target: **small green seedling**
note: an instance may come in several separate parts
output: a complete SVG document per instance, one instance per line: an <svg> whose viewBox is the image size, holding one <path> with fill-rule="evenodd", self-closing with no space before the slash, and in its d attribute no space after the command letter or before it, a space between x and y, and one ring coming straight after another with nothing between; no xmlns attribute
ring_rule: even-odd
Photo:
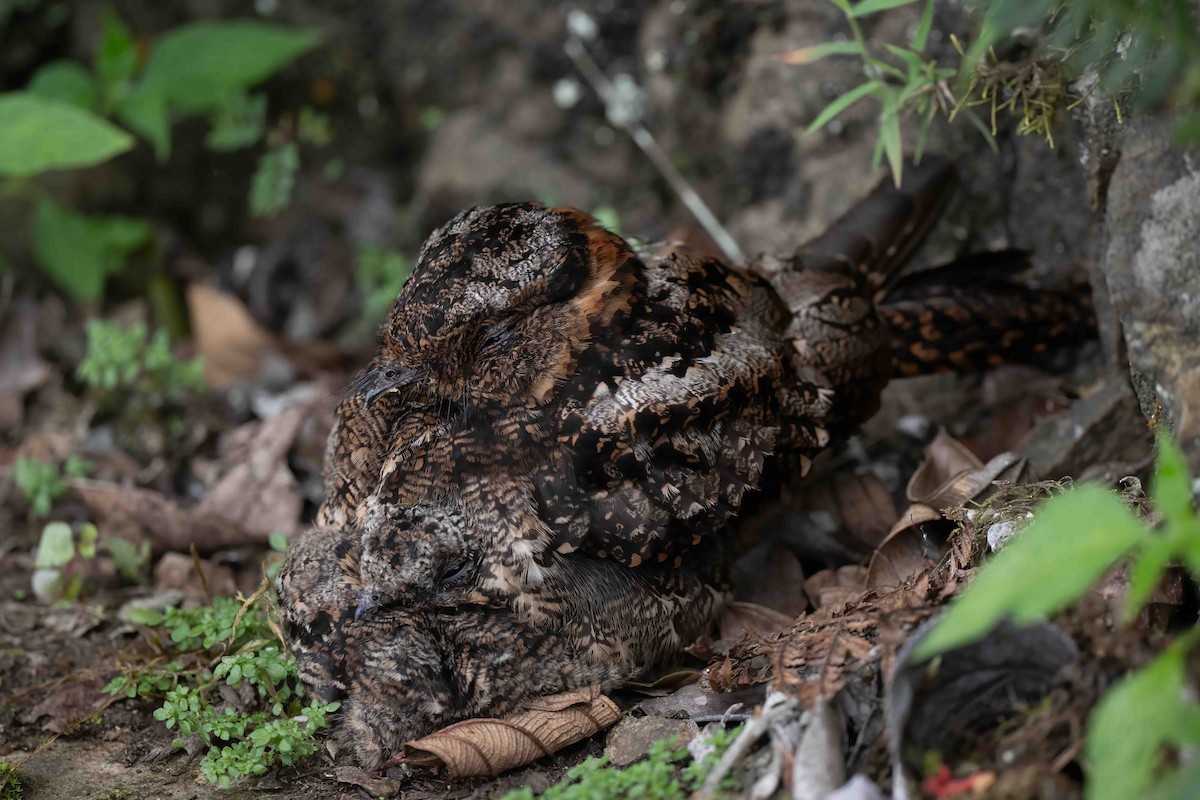
<svg viewBox="0 0 1200 800"><path fill-rule="evenodd" d="M224 597L215 597L212 605L188 609L171 608L160 614L146 614L141 623L164 628L181 658L163 665L126 671L112 679L103 691L122 697L157 697L164 701L153 715L169 729L178 731L182 738L174 740L177 747L184 747L183 738L196 737L207 749L200 763L201 772L211 782L226 789L240 779L264 774L278 765L290 765L318 749L315 734L329 726L328 716L337 710L339 703L306 702L293 657L287 656L273 629L262 593L246 601ZM253 688L249 705L229 704L217 689L222 685ZM224 653L209 670L209 653L215 650Z"/></svg>

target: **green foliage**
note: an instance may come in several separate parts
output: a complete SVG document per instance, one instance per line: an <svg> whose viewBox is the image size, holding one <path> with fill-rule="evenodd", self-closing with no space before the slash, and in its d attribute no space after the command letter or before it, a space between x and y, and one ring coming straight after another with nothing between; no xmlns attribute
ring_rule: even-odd
<svg viewBox="0 0 1200 800"><path fill-rule="evenodd" d="M259 83L317 45L320 37L315 31L291 30L255 20L198 21L175 29L160 37L148 56L139 92L162 98L164 104L185 114L205 112L216 108L230 95Z"/></svg>
<svg viewBox="0 0 1200 800"><path fill-rule="evenodd" d="M361 250L357 253L354 276L356 288L362 297L364 309L363 317L366 323L373 326L386 316L411 271L411 263L403 254L385 248L369 247Z"/></svg>
<svg viewBox="0 0 1200 800"><path fill-rule="evenodd" d="M43 96L27 93L0 94L0 118L5 121L0 127L0 175L27 177L49 170L93 166L128 150L133 146L133 138L101 118L76 106Z"/></svg>
<svg viewBox="0 0 1200 800"><path fill-rule="evenodd" d="M45 526L40 537L35 562L35 568L31 581L33 591L40 601L49 603L61 600L74 601L80 596L84 588L83 579L79 573L83 562L95 559L99 534L96 526L90 523L82 523L76 531L66 522L52 522Z"/></svg>
<svg viewBox="0 0 1200 800"><path fill-rule="evenodd" d="M21 800L24 796L24 783L22 775L17 767L6 761L0 761L0 800Z"/></svg>
<svg viewBox="0 0 1200 800"><path fill-rule="evenodd" d="M30 503L32 513L36 517L45 517L49 515L54 502L65 493L66 487L62 480L60 472L56 465L36 459L22 457L17 459L13 472L14 480Z"/></svg>
<svg viewBox="0 0 1200 800"><path fill-rule="evenodd" d="M249 200L249 207L252 215L261 217L274 216L289 205L300 164L298 146L293 142L287 142L267 151L260 159L252 179Z"/></svg>
<svg viewBox="0 0 1200 800"><path fill-rule="evenodd" d="M564 781L549 788L540 797L544 800L591 800L595 798L641 800L683 800L699 789L724 752L741 731L740 727L714 733L709 741L715 749L699 761L693 761L686 747L680 747L669 741L659 741L651 745L645 758L623 769L608 766L607 757L590 757L568 771ZM534 795L531 789L523 788L505 794L502 800L533 800ZM726 784L725 789L732 791L735 787Z"/></svg>
<svg viewBox="0 0 1200 800"><path fill-rule="evenodd" d="M66 489L63 477L84 477L91 467L89 462L77 455L70 455L60 469L57 465L37 459L25 457L18 458L13 469L14 480L31 504L31 509L35 517L48 517L54 502L64 494Z"/></svg>
<svg viewBox="0 0 1200 800"><path fill-rule="evenodd" d="M246 601L223 597L215 598L212 605L188 609L167 609L160 617L147 619L145 623L164 627L178 651L202 655L188 668L183 660L119 674L103 689L107 694L126 697L161 697L163 702L153 715L169 729L178 731L181 737L195 737L208 748L200 763L200 770L211 783L227 788L239 779L264 774L277 765L289 765L317 750L316 732L329 727L328 715L337 710L338 703L305 702L294 659L284 654L271 626L261 594ZM223 703L219 689L222 684L232 687L249 686L258 704L244 707ZM224 653L210 671L205 652L219 647ZM176 747L183 747L182 739L176 739Z"/></svg>
<svg viewBox="0 0 1200 800"><path fill-rule="evenodd" d="M252 146L261 139L266 129L267 97L260 93L251 94L235 93L217 107L210 118L212 127L205 141L207 148L216 151L230 151Z"/></svg>
<svg viewBox="0 0 1200 800"><path fill-rule="evenodd" d="M145 246L151 239L151 226L144 220L118 216L87 216L65 209L46 197L38 199L33 226L34 251L43 270L62 288L78 299L95 301L101 299L107 277L121 272L129 255Z"/></svg>
<svg viewBox="0 0 1200 800"><path fill-rule="evenodd" d="M993 144L1001 113L1017 118L1017 133L1041 135L1053 146L1053 126L1057 115L1082 99L1075 91L1086 93L1099 89L1111 95L1119 116L1121 97L1129 97L1144 107L1164 105L1180 117L1176 135L1184 141L1200 141L1200 32L1189 0L1081 0L1067 4L1059 0L999 0L967 4L977 12L973 30L964 35L972 44L964 53L953 33L951 38L961 58L956 68L942 64L925 54L933 21L934 0L925 0L909 48L888 44L877 46L863 36L858 20L873 13L914 4L920 0L829 0L844 13L854 39L824 43L792 53L785 60L802 65L830 56L851 55L859 57L867 80L830 103L809 126L809 132L820 129L861 100L872 97L880 106L876 161L884 154L898 183L902 148L901 117L916 117L915 152L919 158L930 124L940 113L952 120L961 114ZM1022 47L1006 60L997 56L995 46L1020 38ZM990 111L991 124L987 127L971 109L982 106ZM1071 88L1078 78L1095 75L1076 89Z"/></svg>
<svg viewBox="0 0 1200 800"><path fill-rule="evenodd" d="M0 95L0 177L24 179L49 170L87 167L102 163L132 148L135 139L105 118L113 118L151 143L160 161L169 157L171 121L207 113L213 125L206 142L212 150L225 151L256 145L266 135L266 98L247 91L319 43L315 31L288 29L253 20L206 21L185 25L161 35L144 56L128 27L115 13L106 13L91 70L72 60L56 60L40 66L24 91ZM75 298L94 302L102 298L107 276L121 272L129 255L151 242L151 227L146 221L122 217L86 216L64 208L21 184L37 201L31 236L38 264L53 281ZM300 160L294 143L279 144L263 158L250 201L257 214L274 214L288 204ZM316 141L329 130L310 114L301 133Z"/></svg>
<svg viewBox="0 0 1200 800"><path fill-rule="evenodd" d="M1028 622L1073 603L1102 575L1127 556L1133 560L1125 616L1129 620L1142 608L1170 563L1183 562L1195 578L1200 578L1200 520L1193 507L1191 484L1182 454L1167 436L1159 435L1159 454L1152 489L1152 502L1163 523L1158 530L1147 529L1114 495L1092 485L1076 488L1046 502L1024 531L987 564L919 646L914 656L924 659L982 637L1001 617ZM1092 716L1087 737L1088 797L1097 800L1152 796L1157 790L1187 785L1198 776L1163 768L1163 748L1200 745L1200 706L1185 690L1185 660L1200 635L1192 631L1178 639L1150 665L1125 677L1109 691Z"/></svg>
<svg viewBox="0 0 1200 800"><path fill-rule="evenodd" d="M827 125L843 112L863 99L871 98L879 104L878 124L879 128L872 164L877 166L885 156L896 183L900 185L903 160L901 117L911 115L918 119L915 154L920 157L930 127L938 114L949 115L954 108L948 82L956 75L956 70L943 66L924 55L933 19L933 0L925 0L922 15L908 48L888 43L879 51L864 37L859 22L860 18L884 10L913 4L918 0L864 0L852 6L849 0L831 0L843 13L853 35L853 40L824 43L792 53L786 59L789 63L806 64L835 55L856 55L861 60L866 81L831 102L810 125L805 133L811 133Z"/></svg>
<svg viewBox="0 0 1200 800"><path fill-rule="evenodd" d="M96 394L103 407L118 408L128 417L182 402L189 393L204 389L203 360L199 357L187 360L177 360L171 352L169 338L163 329L150 336L144 323L138 322L125 329L115 323L102 320L90 320L87 325L87 354L76 370L78 378Z"/></svg>

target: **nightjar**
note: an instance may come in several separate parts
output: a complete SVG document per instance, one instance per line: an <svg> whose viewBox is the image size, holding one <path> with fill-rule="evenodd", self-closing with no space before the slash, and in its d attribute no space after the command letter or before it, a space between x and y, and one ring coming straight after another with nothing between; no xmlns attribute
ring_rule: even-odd
<svg viewBox="0 0 1200 800"><path fill-rule="evenodd" d="M1091 313L1085 297L1033 291L1007 279L1022 255L990 255L902 279L899 270L934 220L953 183L953 169L941 159L908 168L902 191L886 183L789 259L761 258L745 271L669 244L639 252L581 212L526 203L470 209L430 235L381 332L378 354L342 402L326 458L326 495L317 523L285 562L279 581L290 634L305 678L323 695L349 694L351 707L382 703L378 714L404 718L408 733L423 733L450 717L423 714L398 696L362 689L373 671L361 650L361 630L373 630L371 642L417 637L427 619L425 651L452 673L463 668L446 636L480 615L513 629L508 638L494 636L493 657L527 658L547 636L557 648L501 692L508 701L587 682L632 677L669 658L712 625L723 601L732 527L751 496L783 477L802 478L817 455L876 411L882 386L894 375L976 367L1022 357L1089 334ZM499 705L479 701L467 713L494 713ZM392 664L388 681L404 675L403 664Z"/></svg>

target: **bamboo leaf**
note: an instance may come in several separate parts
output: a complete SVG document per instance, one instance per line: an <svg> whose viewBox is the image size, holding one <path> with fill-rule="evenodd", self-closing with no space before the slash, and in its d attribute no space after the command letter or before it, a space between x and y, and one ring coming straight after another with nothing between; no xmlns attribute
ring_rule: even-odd
<svg viewBox="0 0 1200 800"><path fill-rule="evenodd" d="M880 86L879 82L871 80L846 92L830 103L805 130L805 135L810 135L823 127L844 111L849 108L861 99L867 96Z"/></svg>

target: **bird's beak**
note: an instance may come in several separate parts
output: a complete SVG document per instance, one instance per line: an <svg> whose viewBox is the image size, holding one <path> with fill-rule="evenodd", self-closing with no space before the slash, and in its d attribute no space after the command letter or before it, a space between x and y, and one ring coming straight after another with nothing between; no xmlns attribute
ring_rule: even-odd
<svg viewBox="0 0 1200 800"><path fill-rule="evenodd" d="M410 382L416 377L416 370L393 363L386 363L368 371L347 388L347 395L362 395L365 405L368 409L375 398L397 387Z"/></svg>
<svg viewBox="0 0 1200 800"><path fill-rule="evenodd" d="M358 604L354 616L355 621L359 620L364 616L374 611L378 606L376 600L367 593L360 594Z"/></svg>

